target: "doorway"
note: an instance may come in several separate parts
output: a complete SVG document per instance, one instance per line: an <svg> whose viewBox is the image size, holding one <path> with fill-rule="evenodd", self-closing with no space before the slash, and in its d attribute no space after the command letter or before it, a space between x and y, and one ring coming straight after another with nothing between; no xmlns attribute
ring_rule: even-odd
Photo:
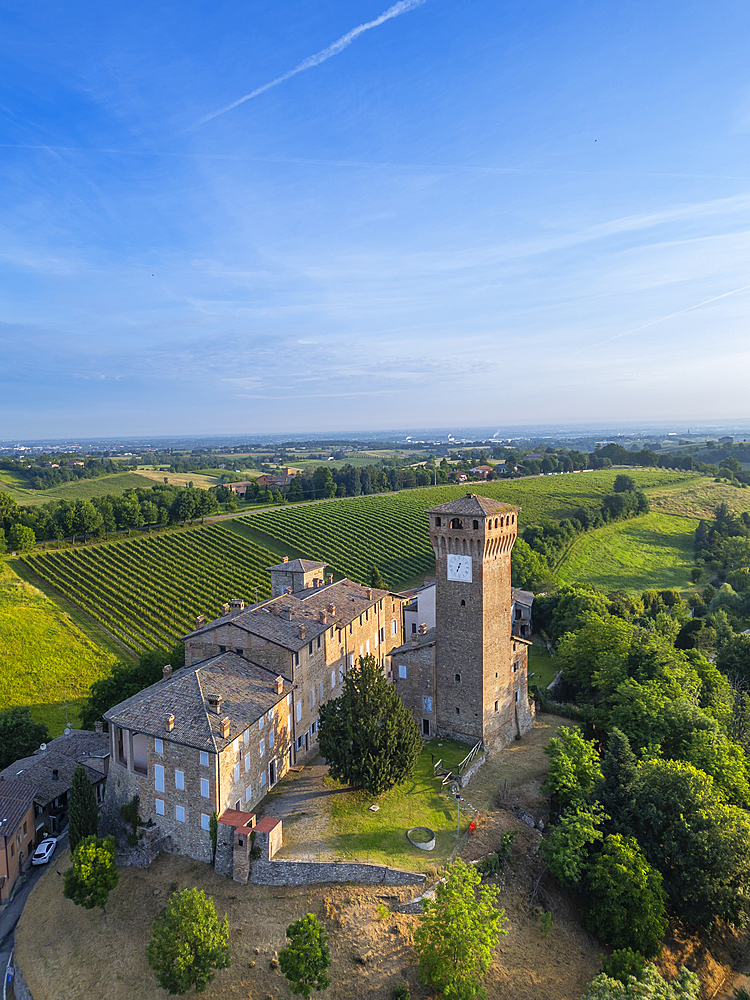
<svg viewBox="0 0 750 1000"><path fill-rule="evenodd" d="M269 770L269 783L271 787L275 785L277 781L277 764L276 760L270 761Z"/></svg>
<svg viewBox="0 0 750 1000"><path fill-rule="evenodd" d="M430 719L423 719L422 724L422 735L429 737L430 735Z"/></svg>

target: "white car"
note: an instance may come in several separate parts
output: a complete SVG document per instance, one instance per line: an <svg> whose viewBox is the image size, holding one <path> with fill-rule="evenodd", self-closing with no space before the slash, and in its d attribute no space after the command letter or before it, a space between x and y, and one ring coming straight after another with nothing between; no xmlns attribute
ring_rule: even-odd
<svg viewBox="0 0 750 1000"><path fill-rule="evenodd" d="M52 856L56 847L57 842L57 838L45 838L37 847L32 858L32 865L40 865L48 863Z"/></svg>

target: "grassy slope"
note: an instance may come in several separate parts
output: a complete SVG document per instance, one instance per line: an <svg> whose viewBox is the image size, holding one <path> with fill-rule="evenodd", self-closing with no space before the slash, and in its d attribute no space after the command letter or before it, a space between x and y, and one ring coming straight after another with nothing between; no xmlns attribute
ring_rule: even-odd
<svg viewBox="0 0 750 1000"><path fill-rule="evenodd" d="M54 603L40 591L20 579L6 562L0 563L0 709L29 704L35 717L47 724L53 735L58 735L65 726L65 698L69 700L69 719L75 724L77 705L93 681L107 674L116 657L112 653L99 647Z"/></svg>
<svg viewBox="0 0 750 1000"><path fill-rule="evenodd" d="M36 506L57 500L72 500L87 499L108 494L123 494L125 490L138 487L149 488L153 485L153 481L139 474L128 472L69 482L46 490L34 490L11 486L10 481L3 478L0 482L0 489L4 489L11 493L20 505Z"/></svg>
<svg viewBox="0 0 750 1000"><path fill-rule="evenodd" d="M649 494L650 503L653 510L684 517L699 518L713 518L716 506L722 502L726 502L731 511L737 514L750 510L750 489L739 488L725 483L717 483L713 480L701 477L700 479L671 485L656 489Z"/></svg>
<svg viewBox="0 0 750 1000"><path fill-rule="evenodd" d="M556 571L560 583L589 583L603 590L619 589L639 593L648 588L684 588L688 585L690 571L693 566L693 543L695 520L653 512L624 522L612 524L576 539Z"/></svg>

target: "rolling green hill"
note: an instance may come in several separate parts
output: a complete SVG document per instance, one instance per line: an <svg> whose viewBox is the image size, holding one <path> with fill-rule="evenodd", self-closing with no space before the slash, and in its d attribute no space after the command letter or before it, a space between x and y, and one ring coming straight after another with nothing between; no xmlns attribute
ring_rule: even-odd
<svg viewBox="0 0 750 1000"><path fill-rule="evenodd" d="M140 488L151 488L154 484L153 480L135 473L126 472L89 479L82 479L65 483L47 490L33 490L21 485L24 481L7 473L0 474L0 490L6 490L15 498L18 504L36 506L57 500L84 500L109 494L123 494L127 489Z"/></svg>

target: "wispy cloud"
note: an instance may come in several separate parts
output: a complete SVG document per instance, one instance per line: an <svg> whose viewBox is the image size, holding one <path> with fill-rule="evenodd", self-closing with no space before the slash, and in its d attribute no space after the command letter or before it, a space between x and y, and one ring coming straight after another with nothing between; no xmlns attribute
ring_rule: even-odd
<svg viewBox="0 0 750 1000"><path fill-rule="evenodd" d="M259 87L235 101L199 119L192 128L197 127L230 111L294 76L318 65L338 54L346 48L358 37L365 32L382 24L423 4L427 0L400 0L375 19L357 26L324 49L302 61L297 66L271 81Z"/></svg>

